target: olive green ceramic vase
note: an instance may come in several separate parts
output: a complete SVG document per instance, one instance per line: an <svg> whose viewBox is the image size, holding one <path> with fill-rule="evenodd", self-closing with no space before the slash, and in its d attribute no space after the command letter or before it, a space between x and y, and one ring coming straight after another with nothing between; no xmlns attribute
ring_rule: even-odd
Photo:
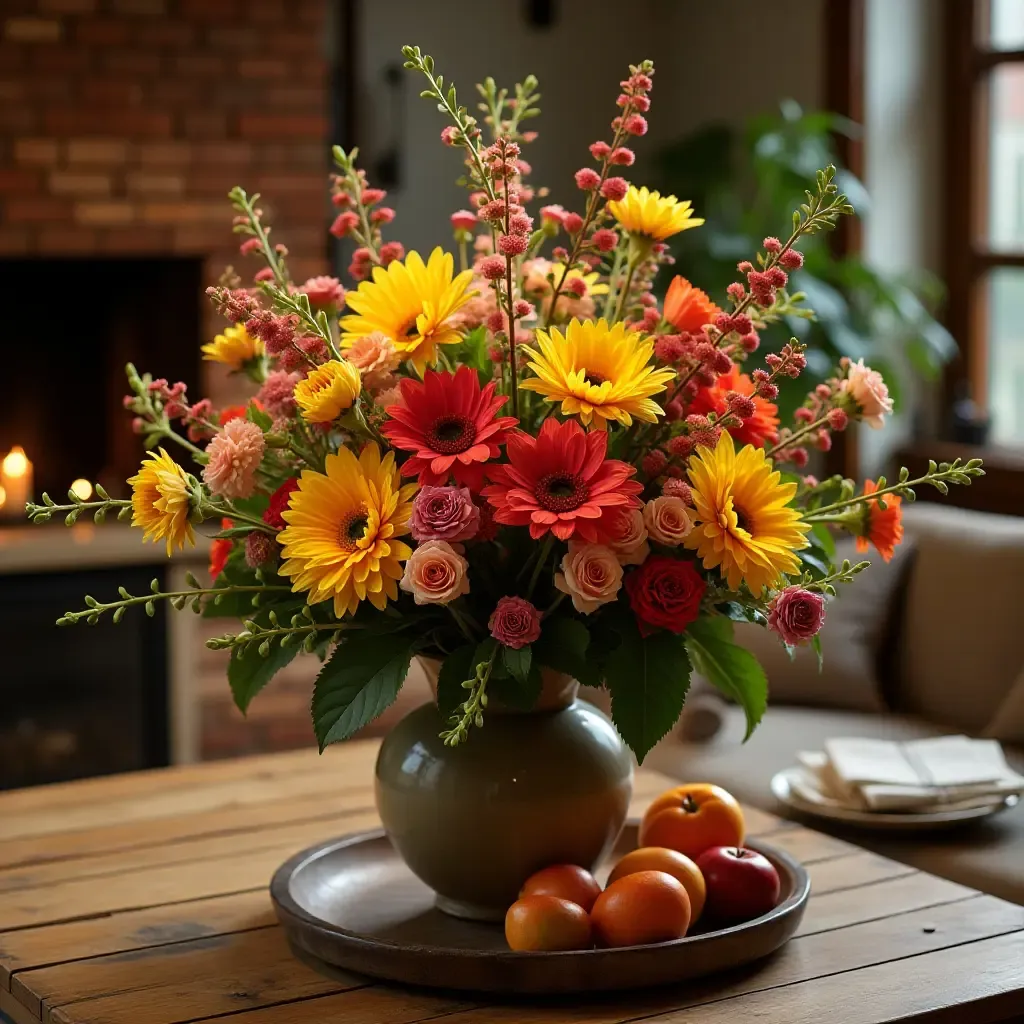
<svg viewBox="0 0 1024 1024"><path fill-rule="evenodd" d="M534 709L526 714L502 709L492 700L483 729L472 730L468 741L455 748L446 747L438 736L445 724L434 702L415 709L400 722L383 741L375 769L376 806L392 843L409 868L437 893L437 907L453 915L480 920L501 920L529 874L552 863L569 863L592 867L610 850L624 824L632 792L633 760L610 720L594 706L577 699L578 684L567 676L546 672L543 692ZM439 662L422 659L428 678L435 687Z"/></svg>

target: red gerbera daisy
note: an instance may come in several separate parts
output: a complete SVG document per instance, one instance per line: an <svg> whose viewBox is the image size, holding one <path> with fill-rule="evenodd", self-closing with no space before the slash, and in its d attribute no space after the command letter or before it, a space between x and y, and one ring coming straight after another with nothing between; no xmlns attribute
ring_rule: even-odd
<svg viewBox="0 0 1024 1024"><path fill-rule="evenodd" d="M506 396L495 396L495 382L481 388L477 372L463 365L454 374L427 370L422 382L405 377L400 383L403 404L388 406L386 412L391 419L381 430L394 447L415 453L401 467L402 476L418 476L420 485L444 485L451 474L459 484L478 492L484 481L484 463L500 455L499 445L504 444L517 421L514 417L496 417L496 413L507 400Z"/></svg>
<svg viewBox="0 0 1024 1024"><path fill-rule="evenodd" d="M509 463L493 467L490 473L496 482L483 490L483 495L496 509L495 520L508 525L529 525L531 536L537 540L550 531L562 541L576 535L591 544L603 538L602 519L614 509L640 507L641 483L629 478L636 472L634 467L620 460L606 459L607 435L604 431L586 432L575 419L560 423L550 417L543 422L538 438L516 431L507 440L506 447Z"/></svg>
<svg viewBox="0 0 1024 1024"><path fill-rule="evenodd" d="M750 444L756 447L777 443L779 437L779 422L777 405L757 395L752 379L746 374L740 372L739 366L734 363L729 373L718 376L714 384L702 387L694 397L688 412L705 415L712 411L721 417L729 408L728 393L732 391L751 398L754 406L754 414L738 425L728 426L728 432L742 445Z"/></svg>

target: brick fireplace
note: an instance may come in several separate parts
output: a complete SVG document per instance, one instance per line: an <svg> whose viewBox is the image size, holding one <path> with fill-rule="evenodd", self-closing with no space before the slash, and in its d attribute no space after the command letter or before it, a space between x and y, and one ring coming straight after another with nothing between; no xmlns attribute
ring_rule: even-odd
<svg viewBox="0 0 1024 1024"><path fill-rule="evenodd" d="M230 233L231 211L224 194L235 183L262 193L278 239L288 242L294 276L301 280L326 268L329 79L325 40L328 0L4 0L0 17L0 256L185 256L202 258L204 284L215 282L225 263L241 264ZM205 331L219 324L208 315Z"/></svg>

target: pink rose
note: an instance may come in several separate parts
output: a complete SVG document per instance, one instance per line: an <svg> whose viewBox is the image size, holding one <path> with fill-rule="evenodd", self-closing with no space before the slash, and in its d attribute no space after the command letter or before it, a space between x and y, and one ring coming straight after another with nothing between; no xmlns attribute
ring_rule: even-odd
<svg viewBox="0 0 1024 1024"><path fill-rule="evenodd" d="M614 552L608 547L596 544L581 544L570 542L568 553L562 558L562 572L555 575L555 585L558 590L570 596L575 610L583 614L590 614L604 604L614 601L622 585L623 569Z"/></svg>
<svg viewBox="0 0 1024 1024"><path fill-rule="evenodd" d="M400 585L403 590L412 593L417 604L446 604L469 592L468 561L444 541L432 540L418 546L408 560Z"/></svg>
<svg viewBox="0 0 1024 1024"><path fill-rule="evenodd" d="M847 377L842 383L841 390L849 395L857 405L863 421L876 430L883 426L884 417L893 412L893 403L882 375L864 364L863 358L849 366Z"/></svg>
<svg viewBox="0 0 1024 1024"><path fill-rule="evenodd" d="M777 594L770 605L768 623L769 628L780 636L787 645L794 646L804 645L820 632L825 620L826 604L824 595L791 585Z"/></svg>
<svg viewBox="0 0 1024 1024"><path fill-rule="evenodd" d="M380 332L374 332L356 340L346 351L345 356L360 372L366 390L373 390L387 387L393 383L392 371L400 364L400 356L391 340Z"/></svg>
<svg viewBox="0 0 1024 1024"><path fill-rule="evenodd" d="M648 544L648 532L641 509L618 509L606 515L602 521L603 526L607 522L605 545L613 551L621 565L641 565L651 551Z"/></svg>
<svg viewBox="0 0 1024 1024"><path fill-rule="evenodd" d="M682 498L670 495L664 495L647 502L642 511L643 520L651 540L668 547L678 547L691 531L693 525L688 513L688 509Z"/></svg>
<svg viewBox="0 0 1024 1024"><path fill-rule="evenodd" d="M416 541L442 540L452 542L468 541L478 533L480 526L480 509L473 503L470 491L465 487L426 485L416 494L411 522L411 532Z"/></svg>
<svg viewBox="0 0 1024 1024"><path fill-rule="evenodd" d="M537 608L528 600L514 596L505 596L498 601L488 621L488 627L492 636L502 645L515 649L521 648L536 641L541 636L541 615Z"/></svg>

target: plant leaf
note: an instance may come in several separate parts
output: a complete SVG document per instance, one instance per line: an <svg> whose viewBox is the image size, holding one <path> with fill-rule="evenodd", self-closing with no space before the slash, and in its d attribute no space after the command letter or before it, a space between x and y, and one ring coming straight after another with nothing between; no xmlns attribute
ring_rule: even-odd
<svg viewBox="0 0 1024 1024"><path fill-rule="evenodd" d="M473 677L475 666L474 656L475 646L471 644L466 644L451 652L445 659L439 672L437 692L437 702L440 714L445 718L449 717L467 697L467 692L462 686L463 682Z"/></svg>
<svg viewBox="0 0 1024 1024"><path fill-rule="evenodd" d="M695 669L722 692L741 706L745 712L747 728L744 740L748 739L760 721L766 709L768 685L764 671L754 655L731 641L731 623L721 617L699 618L689 626L684 639ZM723 621L729 627L729 636L722 628Z"/></svg>
<svg viewBox="0 0 1024 1024"><path fill-rule="evenodd" d="M507 706L516 710L527 711L533 707L540 695L543 683L540 667L533 662L525 679L521 682L510 675L499 677L492 676L488 688L488 693Z"/></svg>
<svg viewBox="0 0 1024 1024"><path fill-rule="evenodd" d="M514 679L519 683L525 685L530 673L532 658L531 646L528 644L518 649L503 646L502 654L505 667Z"/></svg>
<svg viewBox="0 0 1024 1024"><path fill-rule="evenodd" d="M575 620L564 616L544 620L541 636L532 646L532 660L553 670L566 673L581 682L591 685L588 680L589 673L587 655L591 637L585 625Z"/></svg>
<svg viewBox="0 0 1024 1024"><path fill-rule="evenodd" d="M417 638L394 633L382 635L352 635L341 642L316 678L312 702L314 728L321 752L330 744L346 739L380 715L395 699L406 677L417 643Z"/></svg>
<svg viewBox="0 0 1024 1024"><path fill-rule="evenodd" d="M620 734L641 763L653 746L669 732L680 716L689 686L691 665L681 638L664 631L643 638L634 624L623 632L621 644L608 658L605 668L605 676L612 695L612 719Z"/></svg>
<svg viewBox="0 0 1024 1024"><path fill-rule="evenodd" d="M278 672L293 660L301 647L297 643L283 648L278 640L274 640L267 658L259 654L260 641L250 643L242 654L237 648L232 649L228 670L228 680L236 706L245 714L252 700ZM251 617L258 625L269 628L269 617L270 607L265 607ZM282 618L295 612L302 605L295 602L290 602L275 609Z"/></svg>

